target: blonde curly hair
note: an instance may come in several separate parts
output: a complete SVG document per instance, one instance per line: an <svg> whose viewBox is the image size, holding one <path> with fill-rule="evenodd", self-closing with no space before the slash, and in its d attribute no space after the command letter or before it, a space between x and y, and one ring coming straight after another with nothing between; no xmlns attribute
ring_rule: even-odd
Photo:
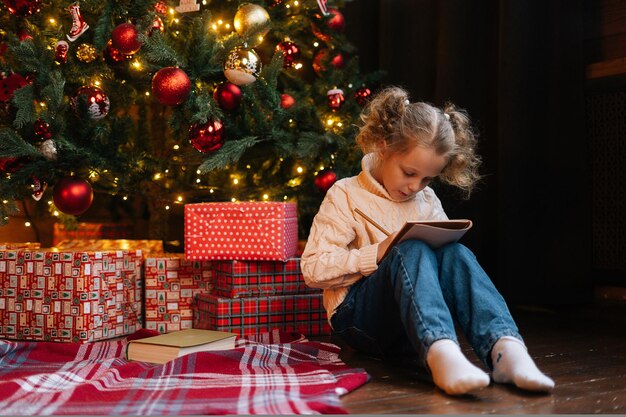
<svg viewBox="0 0 626 417"><path fill-rule="evenodd" d="M366 107L361 115L360 130L356 138L356 143L364 153L376 152L384 146L393 153L404 153L417 146L432 147L438 155L446 156L448 161L438 179L464 190L467 198L481 177L478 171L482 159L475 153L476 138L470 124L470 120L465 110L456 108L452 103L448 103L441 109L424 102L409 103L407 91L398 87L388 87L376 94Z"/></svg>

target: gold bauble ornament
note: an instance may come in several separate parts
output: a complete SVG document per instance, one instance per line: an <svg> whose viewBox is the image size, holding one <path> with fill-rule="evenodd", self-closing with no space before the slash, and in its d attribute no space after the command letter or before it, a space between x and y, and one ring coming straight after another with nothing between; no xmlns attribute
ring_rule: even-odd
<svg viewBox="0 0 626 417"><path fill-rule="evenodd" d="M249 3L245 3L240 5L234 17L234 26L237 33L243 37L248 37L253 32L257 32L254 39L249 40L251 46L255 46L259 44L269 29L270 17L268 12L262 7L258 5Z"/></svg>
<svg viewBox="0 0 626 417"><path fill-rule="evenodd" d="M232 83L239 86L245 85L253 83L260 74L262 64L260 59L256 52L250 48L238 47L230 51L224 66L224 73L227 79Z"/></svg>
<svg viewBox="0 0 626 417"><path fill-rule="evenodd" d="M84 44L79 45L77 49L76 55L79 60L84 62L89 63L95 60L97 56L96 52L96 48L92 45L83 43Z"/></svg>

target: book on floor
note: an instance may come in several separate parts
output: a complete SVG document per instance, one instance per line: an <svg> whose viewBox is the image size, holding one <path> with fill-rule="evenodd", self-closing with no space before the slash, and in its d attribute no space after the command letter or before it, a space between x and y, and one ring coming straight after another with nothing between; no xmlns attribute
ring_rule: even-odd
<svg viewBox="0 0 626 417"><path fill-rule="evenodd" d="M146 338L133 340L128 343L126 354L128 360L142 361L146 362L162 364L179 357L195 352L231 349L235 347L235 341L237 334L228 332L199 329L186 329L182 330Z"/></svg>
<svg viewBox="0 0 626 417"><path fill-rule="evenodd" d="M454 219L452 220L422 221L410 221L405 223L387 249L383 257L386 256L390 249L395 245L407 239L417 239L423 241L434 248L438 248L446 244L458 241L473 225L472 221L467 219Z"/></svg>

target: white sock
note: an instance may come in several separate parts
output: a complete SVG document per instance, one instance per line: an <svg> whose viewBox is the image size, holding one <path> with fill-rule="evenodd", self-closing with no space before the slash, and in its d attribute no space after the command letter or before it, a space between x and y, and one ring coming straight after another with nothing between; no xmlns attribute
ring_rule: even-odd
<svg viewBox="0 0 626 417"><path fill-rule="evenodd" d="M512 383L520 388L533 391L548 392L552 391L555 385L554 381L540 371L528 353L525 345L518 339L510 336L506 336L499 339L493 347L491 355L493 363L493 378L495 382L502 383Z"/></svg>
<svg viewBox="0 0 626 417"><path fill-rule="evenodd" d="M459 346L452 339L441 339L433 343L428 351L427 358L427 362L432 374L434 382L437 386L448 394L453 395L465 394L482 389L488 386L490 382L489 376L484 372L470 362L462 353Z"/></svg>

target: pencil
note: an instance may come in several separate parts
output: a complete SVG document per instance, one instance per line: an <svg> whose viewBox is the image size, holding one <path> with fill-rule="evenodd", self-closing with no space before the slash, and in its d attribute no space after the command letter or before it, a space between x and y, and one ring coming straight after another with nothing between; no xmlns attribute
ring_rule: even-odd
<svg viewBox="0 0 626 417"><path fill-rule="evenodd" d="M374 226L382 232L387 236L391 235L390 234L390 233L368 216L359 209L355 207L354 211L359 214L363 217Z"/></svg>

